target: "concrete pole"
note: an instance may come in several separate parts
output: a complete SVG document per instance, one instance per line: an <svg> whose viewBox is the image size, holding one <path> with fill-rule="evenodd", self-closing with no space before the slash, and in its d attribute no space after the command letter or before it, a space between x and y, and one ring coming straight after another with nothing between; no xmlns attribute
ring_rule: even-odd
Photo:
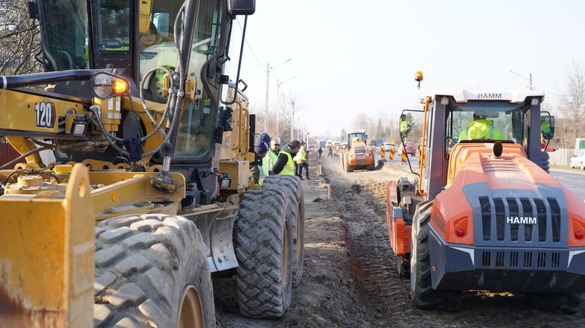
<svg viewBox="0 0 585 328"><path fill-rule="evenodd" d="M266 71L267 72L266 77L266 89L265 106L265 110L264 127L264 131L262 132L267 132L268 128L269 104L269 84L270 66L268 62L266 65L267 68Z"/></svg>

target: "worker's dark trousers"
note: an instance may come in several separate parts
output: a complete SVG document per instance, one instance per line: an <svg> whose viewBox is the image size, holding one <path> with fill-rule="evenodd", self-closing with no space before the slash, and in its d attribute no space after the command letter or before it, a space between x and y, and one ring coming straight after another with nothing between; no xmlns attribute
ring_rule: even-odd
<svg viewBox="0 0 585 328"><path fill-rule="evenodd" d="M306 172L305 173L306 179L309 179L309 176L308 163L306 162L302 163L296 163L296 175L302 178L302 174L303 168L304 168Z"/></svg>

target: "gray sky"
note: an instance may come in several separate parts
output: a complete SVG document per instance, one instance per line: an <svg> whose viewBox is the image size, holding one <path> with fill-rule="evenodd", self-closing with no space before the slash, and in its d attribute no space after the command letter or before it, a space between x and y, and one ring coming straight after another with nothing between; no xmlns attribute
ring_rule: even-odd
<svg viewBox="0 0 585 328"><path fill-rule="evenodd" d="M545 91L548 106L554 106L565 89L566 77L574 62L585 65L585 0L554 1L544 0L500 1L427 0L411 1L377 0L354 1L338 0L256 0L256 13L248 18L247 37L242 76L249 86L245 93L250 97L253 112L264 113L266 94L266 63L275 68L270 76L269 97L270 109L276 104L277 80L283 81L281 91L296 95L300 108L301 125L313 135L338 136L341 129L353 129L352 123L358 113L366 113L369 117L389 116L396 122L401 109L419 107L417 98L439 90L469 89L474 90L503 90L528 88L531 73L535 89ZM413 74L419 70L426 76L419 94ZM232 48L239 48L239 41L235 39Z"/></svg>

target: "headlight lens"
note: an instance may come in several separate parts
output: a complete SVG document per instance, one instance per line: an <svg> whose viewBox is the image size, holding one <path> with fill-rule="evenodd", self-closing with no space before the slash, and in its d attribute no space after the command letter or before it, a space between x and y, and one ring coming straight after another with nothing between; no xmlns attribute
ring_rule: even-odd
<svg viewBox="0 0 585 328"><path fill-rule="evenodd" d="M129 85L126 80L106 73L98 73L92 77L90 81L90 85L93 91L95 96L101 99L107 99L112 97L121 95L127 93L129 89Z"/></svg>

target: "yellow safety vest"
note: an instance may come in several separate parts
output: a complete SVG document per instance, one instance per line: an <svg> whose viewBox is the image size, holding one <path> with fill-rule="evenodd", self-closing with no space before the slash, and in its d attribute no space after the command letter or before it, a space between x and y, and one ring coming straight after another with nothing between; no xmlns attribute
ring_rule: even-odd
<svg viewBox="0 0 585 328"><path fill-rule="evenodd" d="M287 162L284 167L280 173L280 174L285 175L295 175L295 168L293 158L289 152L284 151L288 159Z"/></svg>
<svg viewBox="0 0 585 328"><path fill-rule="evenodd" d="M258 181L259 185L262 185L263 184L263 180L269 175L269 169L268 167L270 160L268 155L266 155L266 156L262 158L262 164L259 168L259 177Z"/></svg>
<svg viewBox="0 0 585 328"><path fill-rule="evenodd" d="M268 164L269 164L267 168L269 169L270 171L278 159L279 153L274 152L271 150L269 150L266 157L270 158L269 159Z"/></svg>
<svg viewBox="0 0 585 328"><path fill-rule="evenodd" d="M302 163L306 162L307 159L306 154L306 150L303 145L299 150L297 154L293 159L298 163Z"/></svg>

